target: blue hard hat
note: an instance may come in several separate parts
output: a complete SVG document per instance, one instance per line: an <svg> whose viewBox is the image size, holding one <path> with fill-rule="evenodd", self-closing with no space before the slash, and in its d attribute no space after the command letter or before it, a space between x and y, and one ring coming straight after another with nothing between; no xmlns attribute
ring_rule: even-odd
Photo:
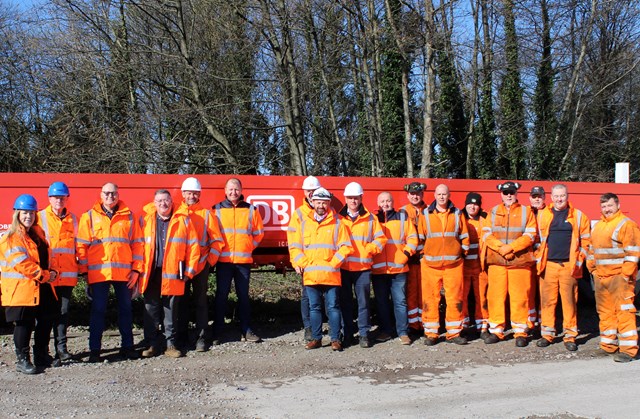
<svg viewBox="0 0 640 419"><path fill-rule="evenodd" d="M61 182L57 181L59 182L53 182L50 186L48 190L48 195L49 197L54 196L70 196L69 189L65 183Z"/></svg>
<svg viewBox="0 0 640 419"><path fill-rule="evenodd" d="M37 211L38 208L36 199L31 195L27 194L23 194L18 196L14 204L13 210Z"/></svg>

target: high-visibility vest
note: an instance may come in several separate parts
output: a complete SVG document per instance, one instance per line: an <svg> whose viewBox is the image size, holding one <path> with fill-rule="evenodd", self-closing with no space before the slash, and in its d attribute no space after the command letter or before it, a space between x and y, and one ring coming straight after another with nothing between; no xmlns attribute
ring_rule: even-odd
<svg viewBox="0 0 640 419"><path fill-rule="evenodd" d="M516 202L508 208L502 203L494 207L487 218L482 222L482 238L483 244L481 256L481 260L486 260L486 264L519 268L524 267L532 267L535 262L533 254L533 245L537 236L537 229L536 220L530 209ZM514 249L515 259L508 261L499 254L498 250L507 243Z"/></svg>
<svg viewBox="0 0 640 419"><path fill-rule="evenodd" d="M387 243L384 247L383 251L373 257L372 274L393 274L407 272L409 269L407 264L408 258L407 254L412 255L416 252L418 245L418 236L414 226L404 210L397 211L393 210L386 212L379 210L377 216L384 234L387 238Z"/></svg>
<svg viewBox="0 0 640 419"><path fill-rule="evenodd" d="M381 253L388 240L383 232L379 220L362 205L357 218L354 220L348 215L346 206L339 212L340 218L347 228L352 241L352 245L354 252L348 256L341 268L348 271L362 271L371 269L373 261L373 256Z"/></svg>
<svg viewBox="0 0 640 419"><path fill-rule="evenodd" d="M258 247L264 236L264 231L262 219L256 208L252 205L243 201L239 202L237 205L233 205L227 198L225 200L215 205L214 210L218 221L218 225L223 237L224 243L219 260L221 262L244 264L253 263L252 253L254 249Z"/></svg>
<svg viewBox="0 0 640 419"><path fill-rule="evenodd" d="M464 266L465 272L479 272L481 268L480 256L482 243L481 242L482 221L486 218L487 214L482 211L477 219L470 218L466 218L469 236L469 249L464 259Z"/></svg>
<svg viewBox="0 0 640 419"><path fill-rule="evenodd" d="M291 248L290 244L295 240L295 235L299 230L303 219L310 216L314 210L310 203L305 199L305 203L296 209L293 214L289 222L287 229L287 236L288 248L290 256L290 262L295 269L296 266L293 261L293 257L291 254Z"/></svg>
<svg viewBox="0 0 640 419"><path fill-rule="evenodd" d="M636 223L618 211L608 218L603 216L595 225L591 234L591 241L587 263L590 272L595 272L598 277L604 277L618 275L634 278L637 272L640 253L640 232Z"/></svg>
<svg viewBox="0 0 640 419"><path fill-rule="evenodd" d="M200 249L200 256L196 270L196 275L202 271L207 263L211 266L215 265L221 253L224 244L218 224L212 211L203 207L199 202L189 206L183 201L174 214L189 218L193 224L196 232Z"/></svg>
<svg viewBox="0 0 640 419"><path fill-rule="evenodd" d="M450 201L446 212L438 213L435 202L423 210L423 217L419 219L418 234L420 239L424 241L424 245L422 263L432 267L444 267L458 264L469 249L469 237L467 225L462 213Z"/></svg>
<svg viewBox="0 0 640 419"><path fill-rule="evenodd" d="M42 228L50 247L51 257L49 262L50 268L58 273L57 279L53 283L54 286L76 286L78 278L78 266L76 252L76 237L78 229L78 221L75 215L71 213L67 213L65 217L61 218L54 213L50 205L45 209L38 212L38 223Z"/></svg>

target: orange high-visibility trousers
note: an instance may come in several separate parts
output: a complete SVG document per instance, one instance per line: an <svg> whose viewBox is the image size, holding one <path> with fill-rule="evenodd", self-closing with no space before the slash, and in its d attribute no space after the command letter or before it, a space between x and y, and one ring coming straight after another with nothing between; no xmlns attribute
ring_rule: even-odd
<svg viewBox="0 0 640 419"><path fill-rule="evenodd" d="M420 331L422 328L421 320L422 314L422 302L421 279L421 264L409 264L409 270L407 274L406 291L407 298L406 296L408 315L408 321L409 327L413 330Z"/></svg>
<svg viewBox="0 0 640 419"><path fill-rule="evenodd" d="M556 319L555 315L558 299L558 295L560 295L562 309L564 336L564 342L573 342L578 334L577 323L577 304L578 290L577 279L572 277L573 267L567 262L561 264L556 262L548 261L544 271L539 280L540 288L541 314L541 336L551 342L555 336L555 327Z"/></svg>
<svg viewBox="0 0 640 419"><path fill-rule="evenodd" d="M460 263L451 266L434 268L423 263L422 268L422 319L425 336L436 339L439 335L438 331L439 327L439 316L440 290L444 286L446 305L445 321L446 331L446 339L452 339L458 337L462 329L463 313L462 315L463 301L463 263L461 259Z"/></svg>
<svg viewBox="0 0 640 419"><path fill-rule="evenodd" d="M475 269L465 269L464 274L463 307L463 328L469 327L470 319L469 314L468 299L471 292L473 292L475 304L474 316L475 324L475 328L479 331L486 331L488 328L488 320L489 316L488 311L487 290L488 286L488 281L486 272Z"/></svg>
<svg viewBox="0 0 640 419"><path fill-rule="evenodd" d="M618 349L622 353L635 357L638 351L638 339L635 313L636 309L633 303L634 299L635 279L626 280L621 274L607 277L595 277L595 288L596 306L600 320L599 324L601 341L599 346L606 352L613 353Z"/></svg>
<svg viewBox="0 0 640 419"><path fill-rule="evenodd" d="M511 319L511 325L513 329L515 337L527 337L527 321L530 307L529 300L531 281L531 270L529 267L519 268L508 268L504 266L496 265L490 265L488 269L488 291L487 295L489 312L489 331L502 339L504 338L506 319L505 306L507 295L509 295Z"/></svg>
<svg viewBox="0 0 640 419"><path fill-rule="evenodd" d="M535 265L531 270L531 285L528 298L529 298L529 308L527 321L527 325L528 329L532 329L537 327L540 323L540 306L539 283L540 279L537 274L537 269Z"/></svg>

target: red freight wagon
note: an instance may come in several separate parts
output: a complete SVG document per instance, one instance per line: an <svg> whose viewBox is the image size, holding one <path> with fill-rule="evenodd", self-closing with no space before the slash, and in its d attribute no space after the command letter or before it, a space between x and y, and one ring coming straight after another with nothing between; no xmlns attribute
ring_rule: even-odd
<svg viewBox="0 0 640 419"><path fill-rule="evenodd" d="M16 197L23 193L34 194L41 208L48 206L47 193L48 186L55 181L64 181L72 191L68 208L78 216L90 208L99 197L100 187L107 182L114 182L120 187L120 198L135 211L139 213L145 204L152 201L155 190L163 188L171 191L176 202L181 200L180 188L183 181L189 175L113 174L1 173L0 178L0 231L6 230L11 222L12 206ZM257 265L272 265L280 271L288 265L286 229L292 213L304 200L301 188L304 177L292 176L236 176L242 181L245 199L259 208L265 224L265 237L260 247L255 251L254 258ZM614 192L620 197L622 210L634 220L640 220L640 184L588 183L569 183L570 201L594 220L599 217L599 196L606 192ZM335 195L333 207L339 210L343 204L342 192L346 184L352 181L359 182L365 190L364 203L371 211L376 209L376 199L379 192L388 191L394 195L396 209L406 204L406 194L403 190L404 185L414 180L403 178L335 177L319 177L321 184ZM501 200L495 186L501 181L490 180L443 179L417 179L427 184L424 200L429 204L433 199L433 191L437 185L443 183L449 186L454 204L462 207L467 193L473 191L482 194L485 210L495 205ZM206 206L211 206L224 199L224 184L231 175L196 175L203 187L201 201ZM523 181L519 197L521 203L528 205L528 193L532 186L542 185L547 192L547 204L550 204L550 189L556 182Z"/></svg>

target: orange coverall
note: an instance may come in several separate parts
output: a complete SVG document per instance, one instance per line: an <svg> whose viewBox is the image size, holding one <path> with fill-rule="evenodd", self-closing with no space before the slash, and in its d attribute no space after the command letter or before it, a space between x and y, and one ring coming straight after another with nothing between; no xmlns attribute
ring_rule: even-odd
<svg viewBox="0 0 640 419"><path fill-rule="evenodd" d="M474 293L475 309L474 318L477 331L486 332L488 329L488 316L489 318L487 297L488 281L487 274L482 268L480 259L481 239L481 224L488 214L481 212L478 219L467 218L467 222L470 242L469 250L464 260L463 320L463 327L465 328L469 326L468 298L471 291Z"/></svg>
<svg viewBox="0 0 640 419"><path fill-rule="evenodd" d="M416 253L410 257L408 262L409 270L407 275L406 290L406 294L409 328L416 331L422 331L422 302L421 279L421 266L420 262L423 246L423 240L420 239ZM417 207L411 204L404 205L401 209L405 211L417 231L419 219L422 211L426 206L422 200L421 205Z"/></svg>

